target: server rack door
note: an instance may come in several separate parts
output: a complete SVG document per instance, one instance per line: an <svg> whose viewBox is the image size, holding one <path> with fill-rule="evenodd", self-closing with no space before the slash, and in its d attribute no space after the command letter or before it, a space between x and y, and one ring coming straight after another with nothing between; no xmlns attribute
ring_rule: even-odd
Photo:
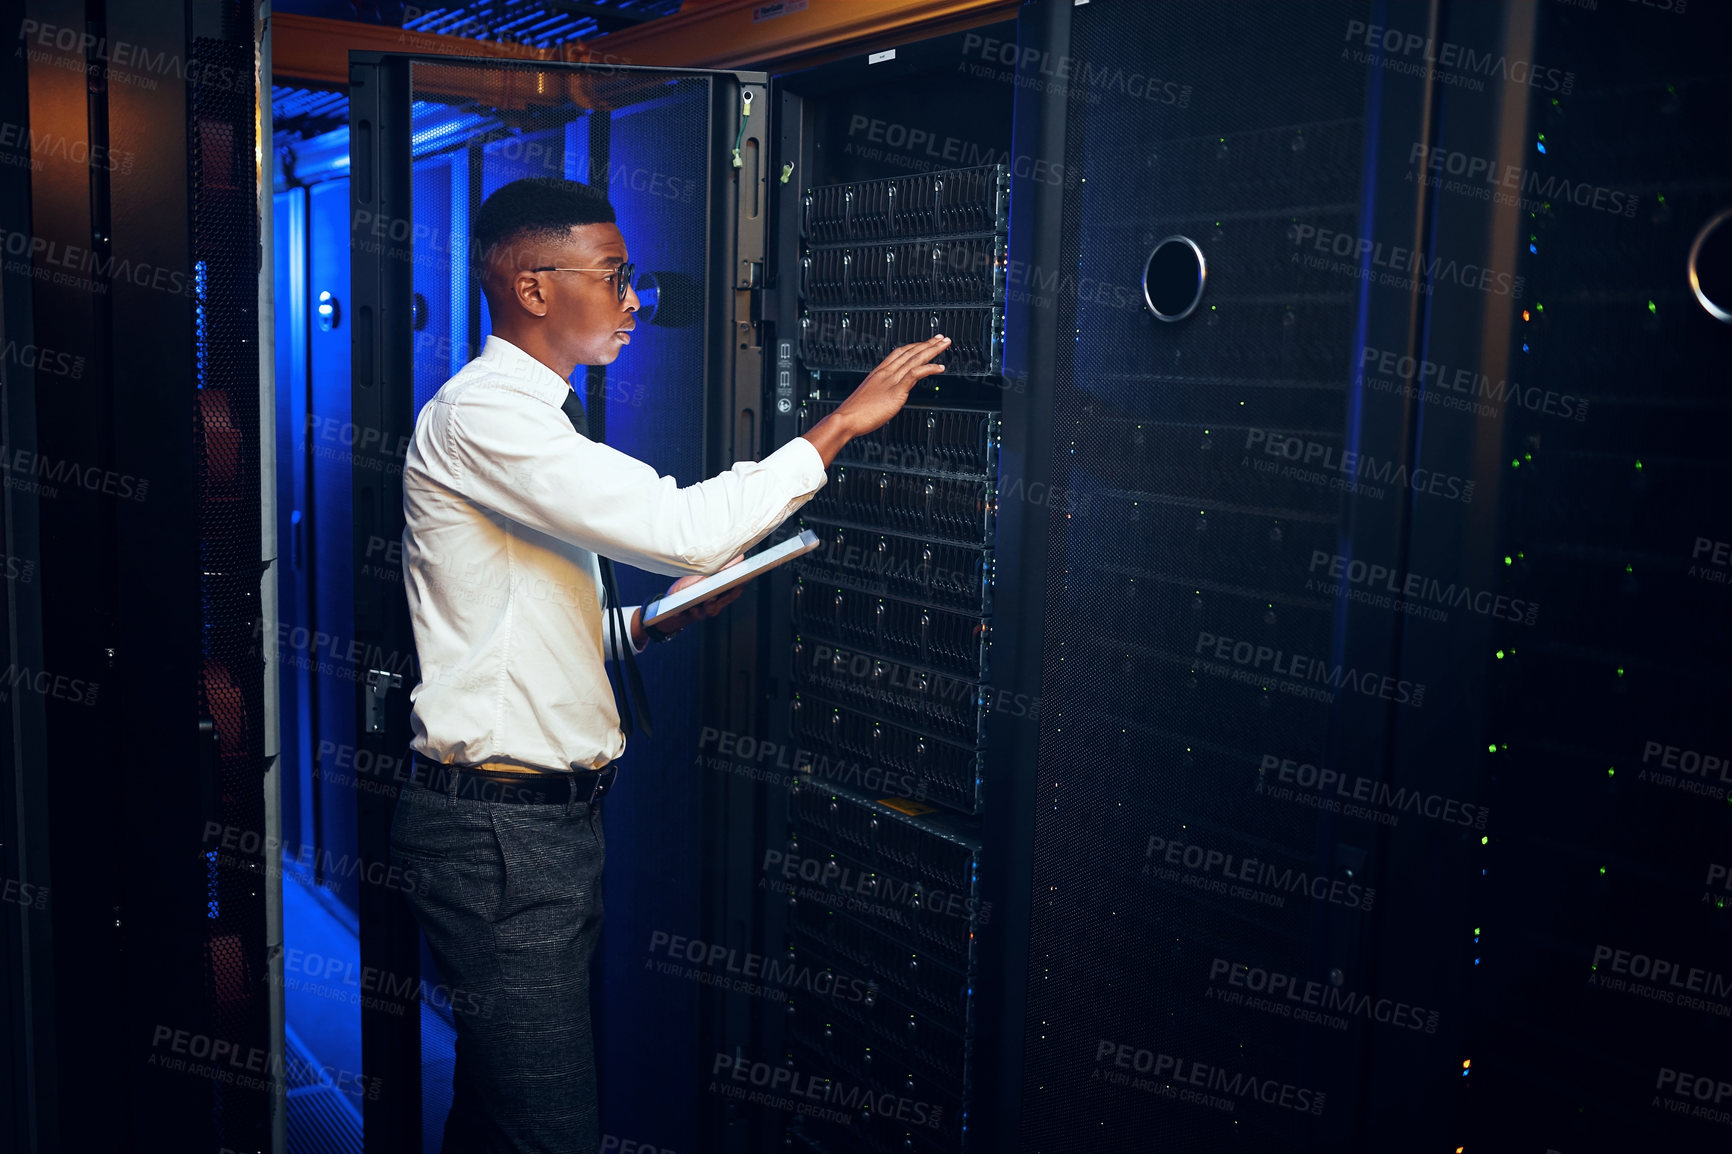
<svg viewBox="0 0 1732 1154"><path fill-rule="evenodd" d="M274 238L277 469L279 620L290 630L310 627L310 515L307 461L309 400L308 389L307 191L293 188L274 195L273 219ZM303 770L311 759L313 724L309 710L311 671L303 661L281 669L281 763L283 770L282 837L287 845L311 844L314 840L304 824L312 816L312 774Z"/></svg>
<svg viewBox="0 0 1732 1154"><path fill-rule="evenodd" d="M1133 292L1084 295L1056 327L1075 338L1055 367L1050 458L1054 483L1100 495L1115 531L1108 537L1056 520L1047 538L1044 670L1021 1146L1032 1151L1141 1146L1246 1150L1722 1148L1708 1087L1725 1083L1721 1020L1732 1008L1718 963L1728 943L1719 894L1727 809L1722 771L1727 614L1714 558L1728 460L1715 423L1732 332L1693 294L1689 256L1732 195L1726 150L1694 151L1730 92L1724 10L1634 5L1324 4L1257 9L1096 4L1065 10L1067 72L1100 97L1067 103L1063 162L1087 174L1048 223L1080 279Z"/></svg>
<svg viewBox="0 0 1732 1154"><path fill-rule="evenodd" d="M384 450L355 463L355 559L361 564L355 584L356 635L369 653L413 652L402 591L400 467L419 408L484 344L491 322L470 265L470 221L487 194L520 177L563 177L607 190L638 273L638 337L616 363L573 376L594 436L689 484L754 455L759 391L754 299L762 259L764 82L757 74L357 55L351 104L355 179L351 221L356 264L355 425ZM654 734L633 736L608 804L607 829L616 849L604 877L608 925L591 972L604 1129L659 1149L701 1146L690 1109L670 1109L669 1085L696 1085L704 986L649 966L654 942L703 935L699 888L705 850L723 836L689 766L703 731L751 724L727 715L743 701L735 687L750 679L751 608L742 601L724 633L719 622L686 641L685 657L650 652L640 661L655 714ZM367 1148L398 1149L418 1127L434 1145L449 1102L453 1005L409 998L400 1013L363 1014L363 1061L394 1100L367 1107ZM399 894L362 893L362 962L442 990ZM365 687L351 705L362 713L360 745L382 764L401 764L406 756L412 669L381 694L369 728ZM387 856L393 791L359 798L362 852ZM669 579L620 566L622 597L629 603L661 593Z"/></svg>
<svg viewBox="0 0 1732 1154"><path fill-rule="evenodd" d="M1484 91L1454 83L1440 88L1436 134L1393 164L1427 182L1428 255L1480 266L1471 273L1439 271L1413 363L1364 358L1366 381L1385 389L1425 386L1413 443L1423 465L1477 481L1473 501L1418 501L1404 568L1454 590L1447 624L1408 613L1402 664L1444 688L1454 713L1405 715L1392 758L1431 777L1449 765L1489 820L1426 866L1391 860L1391 881L1459 893L1451 919L1430 929L1457 1052L1450 1055L1456 1141L1600 1152L1640 1144L1682 1152L1724 1149L1732 1090L1712 1103L1706 1086L1732 1087L1724 1024L1732 1011L1725 876L1731 776L1713 751L1726 749L1729 638L1725 490L1732 463L1723 434L1732 327L1695 290L1725 275L1723 217L1732 204L1732 154L1692 142L1726 134L1723 113L1732 95L1732 14L1725 6L1661 3L1447 8L1439 43L1492 46L1520 70L1483 71Z"/></svg>
<svg viewBox="0 0 1732 1154"><path fill-rule="evenodd" d="M349 642L354 638L354 566L351 536L353 421L351 415L350 339L354 321L351 292L351 251L347 241L350 192L348 179L338 179L309 188L307 285L312 297L308 331L310 406L301 423L308 448L310 603L312 619L306 631L288 634L296 665L306 668L311 699L312 738L311 811L305 822L310 865L299 880L327 890L350 911L358 909L360 891L352 871L326 869L326 863L350 858L357 850L352 791L341 786L357 745L351 691L361 673L350 658Z"/></svg>
<svg viewBox="0 0 1732 1154"><path fill-rule="evenodd" d="M1372 19L1367 4L1245 9L1203 5L1097 5L1073 10L1062 46L1041 45L1069 64L1073 97L1063 103L1062 164L1082 175L1055 214L1034 223L1058 238L1058 264L1093 289L1059 300L1047 457L1053 487L1090 496L1090 517L1051 518L1044 542L1044 639L1021 1128L1024 1150L1160 1142L1179 1148L1353 1150L1367 1103L1362 1065L1408 1075L1401 1123L1435 1140L1437 1082L1423 1078L1435 988L1379 967L1388 897L1374 879L1382 851L1376 822L1339 815L1310 765L1382 782L1382 755L1398 712L1439 704L1401 669L1396 618L1321 589L1333 556L1384 557L1397 551L1414 494L1342 470L1343 459L1371 462L1380 477L1409 468L1403 413L1366 404L1351 387L1360 345L1404 347L1418 291L1408 285L1367 290L1351 253L1335 267L1310 259L1315 236L1370 236L1414 248L1417 194L1376 162L1425 126L1424 104L1337 57L1344 28ZM1398 999L1420 1016L1400 1028L1338 1006ZM1414 835L1433 851L1456 830L1421 826ZM1380 1134L1371 1149L1404 1145Z"/></svg>

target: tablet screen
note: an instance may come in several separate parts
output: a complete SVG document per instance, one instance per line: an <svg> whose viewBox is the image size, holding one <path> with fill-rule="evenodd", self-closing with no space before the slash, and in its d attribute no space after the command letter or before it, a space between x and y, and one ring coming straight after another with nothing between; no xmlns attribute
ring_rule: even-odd
<svg viewBox="0 0 1732 1154"><path fill-rule="evenodd" d="M644 606L642 620L646 626L712 598L784 563L819 548L820 540L812 530L808 529L776 546L763 551L700 581Z"/></svg>

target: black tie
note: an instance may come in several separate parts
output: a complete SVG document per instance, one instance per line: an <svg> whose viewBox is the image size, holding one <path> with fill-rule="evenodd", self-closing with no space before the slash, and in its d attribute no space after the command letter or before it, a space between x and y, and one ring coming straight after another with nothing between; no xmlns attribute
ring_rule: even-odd
<svg viewBox="0 0 1732 1154"><path fill-rule="evenodd" d="M610 685L613 689L623 732L628 739L639 729L646 738L652 736L652 721L646 692L636 664L629 626L624 617L611 559L597 554L607 609L613 615L615 636L619 639L624 661L624 676L616 681L614 670L609 670ZM561 407L578 433L588 437L587 416L576 392L568 393Z"/></svg>

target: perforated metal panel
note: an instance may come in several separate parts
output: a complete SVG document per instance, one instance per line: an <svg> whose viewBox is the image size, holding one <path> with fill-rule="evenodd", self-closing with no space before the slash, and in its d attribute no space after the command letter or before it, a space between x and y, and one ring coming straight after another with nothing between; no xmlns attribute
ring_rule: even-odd
<svg viewBox="0 0 1732 1154"><path fill-rule="evenodd" d="M191 234L195 298L196 408L203 657L198 714L214 721L214 731L204 736L217 796L208 800L209 818L232 830L265 831L263 661L256 642L261 574L258 316L259 236L254 167L253 55L251 41L203 38L191 42L195 57L236 80L233 84L188 84ZM206 981L213 1035L240 1047L268 1048L269 1002L266 980L264 859L261 848L249 853L208 853ZM218 1082L215 1086L216 1135L226 1147L255 1147L268 1139L269 1097L263 1085Z"/></svg>
<svg viewBox="0 0 1732 1154"><path fill-rule="evenodd" d="M1079 6L1071 21L1065 167L1086 174L1064 201L1063 263L1095 286L1056 327L1074 342L1053 376L1052 483L1101 494L1111 530L1055 518L1049 541L1021 1149L1336 1150L1719 1148L1724 1122L1681 1101L1680 1070L1716 1069L1728 992L1712 962L1727 946L1717 895L1701 891L1727 831L1724 797L1687 752L1722 743L1726 614L1688 554L1710 554L1725 453L1704 431L1724 402L1704 396L1732 341L1692 300L1684 268L1691 236L1732 194L1723 153L1692 163L1686 140L1711 130L1732 76L1696 47L1724 30L1720 11L1686 31L1678 13L1629 5L1334 5L1257 8L1196 4ZM1143 305L1141 272L1153 246L1173 234L1195 241L1208 269L1198 311L1168 324ZM1140 101L1120 81L1148 79Z"/></svg>
<svg viewBox="0 0 1732 1154"><path fill-rule="evenodd" d="M1348 425L1354 336L1361 319L1353 283L1318 283L1287 257L1298 224L1338 224L1359 212L1367 93L1362 71L1329 68L1329 41L1359 9L1332 4L1316 11L1130 7L1077 12L1070 55L1100 77L1136 72L1168 82L1185 97L1135 101L1108 87L1068 105L1065 165L1088 176L1066 199L1063 247L1081 279L1127 290L1076 301L1074 356L1061 355L1054 381L1053 484L1099 494L1101 520L1054 519L1049 554L1039 781L1022 1149L1348 1149L1354 1124L1351 1087L1341 1081L1364 1029L1305 1031L1275 1013L1223 1009L1210 982L1216 959L1314 975L1325 958L1340 965L1365 926L1364 838L1320 828L1312 808L1269 806L1251 792L1266 750L1322 761L1335 721L1326 688L1294 673L1293 660L1344 666L1336 605L1293 581L1316 550L1332 553L1351 518L1352 498L1335 485L1296 485L1247 458L1246 437L1302 431L1337 448ZM1169 235L1191 237L1205 253L1208 281L1199 311L1177 323L1158 322L1141 299L1143 260ZM1255 1079L1284 1109L1235 1092ZM1221 83L1230 45L1237 85ZM1313 885L1339 902L1312 900Z"/></svg>

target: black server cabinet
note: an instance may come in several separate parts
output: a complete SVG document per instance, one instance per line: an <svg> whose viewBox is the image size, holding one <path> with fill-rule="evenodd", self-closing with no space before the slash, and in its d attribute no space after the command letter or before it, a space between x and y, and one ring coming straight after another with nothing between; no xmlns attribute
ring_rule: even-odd
<svg viewBox="0 0 1732 1154"><path fill-rule="evenodd" d="M1015 274L1027 263L1012 246L1013 212L1033 165L1012 148L1015 89L968 65L983 44L1016 45L1015 22L911 44L779 78L776 86L778 199L768 283L772 299L774 445L820 421L895 346L942 332L952 338L944 374L924 382L886 428L851 443L787 531L814 530L824 546L772 578L765 664L775 684L770 734L791 779L772 799L769 839L753 873L763 895L760 948L787 968L794 985L754 1054L816 1087L760 1113L757 1141L823 1151L992 1149L996 1085L1007 1057L1005 961L1019 935L1006 898L1015 887L1017 783L1003 771L1009 747L1034 739L1039 700L1006 674L1029 633L1004 612L1005 540L1014 540L1047 488L1003 452L1007 421L1018 421L1032 381L1017 360L1028 291Z"/></svg>
<svg viewBox="0 0 1732 1154"><path fill-rule="evenodd" d="M439 99L471 111L477 148L550 157L581 180L617 128L571 113L649 102L651 87L706 78L701 376L668 385L697 428L642 421L628 437L691 439L691 479L775 448L827 413L889 346L942 330L956 338L949 364L882 432L853 443L784 533L810 527L825 547L772 576L709 631L690 683L689 745L647 757L668 793L700 798L702 815L620 818L690 843L630 892L601 971L600 1035L621 1068L692 1088L671 1111L603 1079L605 1122L619 1140L717 1150L1464 1149L1605 1150L1660 1135L1669 1150L1713 1149L1722 1130L1726 845L1724 514L1718 507L1726 235L1710 227L1732 204L1716 112L1728 91L1725 14L1658 3L1212 5L1024 4L1017 20L781 76L381 59L380 128L433 153L392 68L461 71ZM398 422L462 359L417 332L422 321L479 339L473 304L435 302L404 255L374 262L377 347L356 345L356 413L377 382ZM363 185L402 143L369 156L357 112L356 214L391 220L414 176ZM623 435L634 385L610 370L587 385ZM385 744L402 744L403 700L385 696ZM677 317L682 279L671 267L656 285ZM440 177L454 224L463 198L455 170Z"/></svg>
<svg viewBox="0 0 1732 1154"><path fill-rule="evenodd" d="M1149 287L1144 307L1119 308L1111 290L1067 298L1051 383L1049 460L1054 484L1094 494L1105 518L1049 520L1020 1148L1270 1150L1724 1148L1727 978L1724 568L1720 390L1732 341L1700 263L1732 198L1728 151L1690 143L1725 136L1727 12L1717 6L1574 4L1063 5L1018 80L1072 78L1056 158L1082 175L1047 228L1079 283ZM1173 87L1134 109L1109 91L1139 70ZM1185 270L1196 292L1166 294Z"/></svg>

